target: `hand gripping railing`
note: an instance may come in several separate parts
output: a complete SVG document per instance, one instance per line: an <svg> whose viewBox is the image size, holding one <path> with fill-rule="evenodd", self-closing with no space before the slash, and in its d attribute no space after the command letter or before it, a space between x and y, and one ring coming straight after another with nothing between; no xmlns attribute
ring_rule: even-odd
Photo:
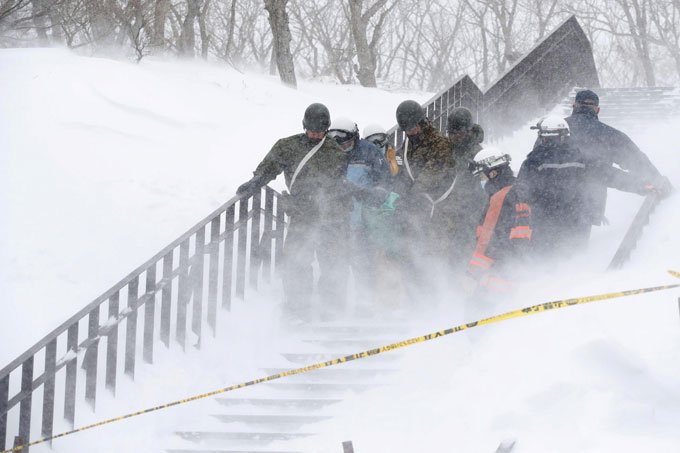
<svg viewBox="0 0 680 453"><path fill-rule="evenodd" d="M31 439L31 428L40 426L42 437L52 436L55 412L59 409L68 423L73 427L78 391L78 365L82 368L81 377L84 381L84 399L94 410L97 393L103 387L115 395L117 381L123 373L134 379L136 361L141 358L145 363L153 363L155 348L159 339L169 349L172 339L184 350L188 344L200 347L205 325L214 336L216 330L218 304L228 311L233 297L245 299L247 279L253 288L257 287L260 272L266 282L270 279L282 250L285 219L278 202L279 194L268 186L251 196L242 198L234 197L84 308L0 371L0 449L8 448L8 432L18 436L23 444ZM42 397L42 407L36 408L32 405ZM98 379L98 370L104 371L104 377Z"/></svg>

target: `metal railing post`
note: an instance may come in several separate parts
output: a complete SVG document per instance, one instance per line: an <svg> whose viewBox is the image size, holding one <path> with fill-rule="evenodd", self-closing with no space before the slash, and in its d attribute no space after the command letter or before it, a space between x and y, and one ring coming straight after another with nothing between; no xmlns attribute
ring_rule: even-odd
<svg viewBox="0 0 680 453"><path fill-rule="evenodd" d="M352 441L346 441L342 443L343 449L343 453L354 453L354 449L353 446Z"/></svg>
<svg viewBox="0 0 680 453"><path fill-rule="evenodd" d="M105 388L108 389L114 396L116 390L118 346L118 331L119 333L118 323L112 327L107 336L106 365ZM109 308L108 313L109 319L115 319L118 317L120 309L119 295L118 291L109 298Z"/></svg>
<svg viewBox="0 0 680 453"><path fill-rule="evenodd" d="M83 362L83 367L86 373L85 394L85 399L94 411L96 400L97 377L98 359L98 350L99 342L97 338L99 331L99 318L100 306L90 312L88 319L88 339L95 339L94 343L87 348Z"/></svg>
<svg viewBox="0 0 680 453"><path fill-rule="evenodd" d="M77 376L77 361L78 339L78 324L77 322L68 329L67 339L67 357L64 358L69 361L66 366L65 398L64 403L64 417L73 429L75 422L75 403ZM69 358L68 355L73 355Z"/></svg>
<svg viewBox="0 0 680 453"><path fill-rule="evenodd" d="M9 387L9 379L10 377L9 374L0 379L0 448L4 449L6 448L7 430L7 411L8 407Z"/></svg>
<svg viewBox="0 0 680 453"><path fill-rule="evenodd" d="M234 205L232 205L227 208L225 215L225 233L224 246L223 269L222 303L222 308L229 310L231 306L232 281L233 263L234 228L235 209Z"/></svg>
<svg viewBox="0 0 680 453"><path fill-rule="evenodd" d="M156 281L156 262L146 270L146 281L144 297L144 316L143 339L143 361L150 364L153 363L154 341L155 307Z"/></svg>
<svg viewBox="0 0 680 453"><path fill-rule="evenodd" d="M211 222L211 227L209 247L209 256L208 301L208 324L211 330L213 337L216 335L217 301L219 266L219 241L221 222L221 215L217 215Z"/></svg>
<svg viewBox="0 0 680 453"><path fill-rule="evenodd" d="M19 428L19 436L23 439L30 439L31 417L33 392L33 380L34 358L33 356L25 361L22 367L21 393L24 395L20 403ZM28 452L27 446L23 451Z"/></svg>
<svg viewBox="0 0 680 453"><path fill-rule="evenodd" d="M53 432L54 406L55 390L56 348L57 350L57 339L55 338L46 345L45 368L44 373L45 377L43 399L42 424L41 433L43 437L50 437Z"/></svg>

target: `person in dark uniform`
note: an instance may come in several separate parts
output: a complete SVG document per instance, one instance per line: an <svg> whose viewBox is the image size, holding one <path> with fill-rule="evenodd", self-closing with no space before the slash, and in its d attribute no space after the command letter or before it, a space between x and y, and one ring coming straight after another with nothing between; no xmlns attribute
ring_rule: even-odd
<svg viewBox="0 0 680 453"><path fill-rule="evenodd" d="M671 193L672 187L667 178L662 176L649 159L626 134L614 128L599 121L598 115L600 111L598 94L590 90L582 90L576 93L572 115L566 118L570 131L571 139L576 147L583 153L584 157L602 167L611 167L615 164L622 169L627 171L641 189L637 192L645 195L653 191L663 196ZM589 182L586 190L585 207L591 225L601 225L606 222L605 213L607 194L607 186L602 179L592 178Z"/></svg>
<svg viewBox="0 0 680 453"><path fill-rule="evenodd" d="M426 116L423 108L416 101L406 100L399 105L396 112L397 123L406 135L403 151L404 170L400 172L400 184L393 190L403 196L402 213L407 216L406 240L414 243L412 249L422 257L433 258L443 263L448 262L451 248L451 243L455 226L452 215L454 207L452 194L456 177L455 168L456 162L447 139L442 137Z"/></svg>
<svg viewBox="0 0 680 453"><path fill-rule="evenodd" d="M611 187L633 193L643 193L649 189L639 184L636 178L628 173L595 159L589 159L572 141L568 123L560 117L548 116L531 129L538 129L538 139L533 149L527 156L520 169L516 186L522 195L524 201L531 206L533 229L531 245L531 253L536 257L543 257L552 254L562 256L568 256L586 248L589 238L592 219L592 209L589 203L591 186L597 181L605 187Z"/></svg>
<svg viewBox="0 0 680 453"><path fill-rule="evenodd" d="M478 178L474 175L470 169L475 157L482 149L481 143L484 139L484 129L478 124L474 123L472 113L466 107L457 107L449 115L447 121L447 134L456 163L456 182L454 186L451 201L454 206L452 213L452 218L454 226L451 251L451 264L454 269L464 270L467 261L476 243L475 231L477 226L477 220L483 214L488 198L483 189Z"/></svg>
<svg viewBox="0 0 680 453"><path fill-rule="evenodd" d="M253 193L283 172L288 190L280 199L289 221L282 259L282 275L284 287L286 312L291 318L305 319L310 316L313 290L313 275L312 264L315 254L319 264L318 291L322 313L333 313L343 309L346 302L347 278L347 248L349 237L349 215L351 207L351 198L346 189L345 179L348 166L348 154L332 139L325 137L330 125L330 113L323 104L314 103L305 110L303 122L305 132L278 140L255 170L253 178L239 187L236 194Z"/></svg>

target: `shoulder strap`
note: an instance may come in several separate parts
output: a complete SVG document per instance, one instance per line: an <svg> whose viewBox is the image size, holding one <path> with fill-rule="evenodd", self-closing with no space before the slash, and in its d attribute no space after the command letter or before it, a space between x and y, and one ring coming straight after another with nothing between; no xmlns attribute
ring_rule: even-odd
<svg viewBox="0 0 680 453"><path fill-rule="evenodd" d="M288 187L289 192L292 193L292 188L297 177L302 169L320 148L325 141L326 137L325 135L322 140L316 145L306 154L298 165L291 179L290 183Z"/></svg>
<svg viewBox="0 0 680 453"><path fill-rule="evenodd" d="M407 172L409 176L412 181L416 181L412 173L408 160L408 148L409 140L407 137L404 143L404 162Z"/></svg>

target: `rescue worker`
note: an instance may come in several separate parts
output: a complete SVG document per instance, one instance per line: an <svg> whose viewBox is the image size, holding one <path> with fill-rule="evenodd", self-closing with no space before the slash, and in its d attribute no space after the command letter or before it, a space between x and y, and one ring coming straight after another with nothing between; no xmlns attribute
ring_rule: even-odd
<svg viewBox="0 0 680 453"><path fill-rule="evenodd" d="M644 195L654 191L665 197L673 189L667 178L662 176L650 160L635 144L627 135L620 131L599 121L598 115L600 111L598 94L590 90L582 90L576 93L572 114L566 120L569 126L573 142L579 148L586 158L603 166L611 167L615 164L619 167L629 172L631 176L635 178L639 187L647 186L647 190L638 191ZM588 182L585 203L589 220L592 225L599 225L606 224L605 212L607 195L607 186L602 179L594 178Z"/></svg>
<svg viewBox="0 0 680 453"><path fill-rule="evenodd" d="M592 182L597 179L604 186L635 193L644 193L650 189L640 185L633 176L610 165L603 165L601 161L588 159L572 142L569 127L566 121L556 116L548 116L531 129L538 129L538 139L533 149L527 156L520 169L517 184L521 190L523 199L530 205L533 212L532 254L543 255L557 253L568 255L586 247L590 233L592 214L587 203Z"/></svg>
<svg viewBox="0 0 680 453"><path fill-rule="evenodd" d="M406 239L412 247L412 258L414 252L439 260L442 264L449 261L449 253L451 249L451 240L455 226L453 222L453 208L451 194L454 188L455 176L455 161L448 142L439 133L425 116L425 111L416 101L408 100L401 103L396 110L396 117L398 125L406 134L403 151L404 170L400 174L400 188L394 191L403 196L402 212L405 228Z"/></svg>
<svg viewBox="0 0 680 453"><path fill-rule="evenodd" d="M330 125L330 113L324 104L313 103L305 111L302 124L305 132L278 140L256 169L253 178L239 187L236 194L251 194L283 172L288 189L279 200L290 219L282 257L282 274L285 296L284 307L289 318L306 320L310 317L313 289L312 263L315 253L319 264L318 292L324 319L345 308L347 283L347 247L349 230L348 219L351 206L351 197L347 195L344 181L348 165L348 155L333 139L328 139L326 135Z"/></svg>
<svg viewBox="0 0 680 453"><path fill-rule="evenodd" d="M363 138L377 146L380 149L388 163L392 177L396 177L399 173L400 167L403 163L402 159L396 154L396 151L388 139L385 128L377 124L373 123L364 127L363 132Z"/></svg>
<svg viewBox="0 0 680 453"><path fill-rule="evenodd" d="M327 136L335 140L338 144L348 155L348 166L346 179L358 189L352 198L353 206L350 217L350 229L351 249L350 260L357 285L361 299L372 299L372 290L374 286L377 255L377 247L369 238L366 221L366 213L371 209L378 208L387 198L389 191L384 187L388 185L391 175L389 166L381 150L372 143L359 137L359 131L355 122L348 118L337 118L332 121Z"/></svg>
<svg viewBox="0 0 680 453"><path fill-rule="evenodd" d="M494 155L476 162L472 165L473 171L485 184L483 189L489 198L482 221L477 230L477 244L467 267L467 275L473 278L481 288L502 292L510 290L511 286L507 278L510 264L523 256L532 238L531 219L531 208L521 197L513 187L516 179L510 166L511 156L506 155Z"/></svg>
<svg viewBox="0 0 680 453"><path fill-rule="evenodd" d="M455 171L456 181L451 195L453 208L452 219L454 226L451 248L451 263L453 267L463 269L476 243L475 233L477 225L477 219L483 214L488 198L482 188L479 179L471 172L471 166L474 162L475 157L482 149L481 143L484 139L484 132L481 126L473 121L472 113L466 107L457 107L449 115L447 121L447 134L456 163Z"/></svg>

